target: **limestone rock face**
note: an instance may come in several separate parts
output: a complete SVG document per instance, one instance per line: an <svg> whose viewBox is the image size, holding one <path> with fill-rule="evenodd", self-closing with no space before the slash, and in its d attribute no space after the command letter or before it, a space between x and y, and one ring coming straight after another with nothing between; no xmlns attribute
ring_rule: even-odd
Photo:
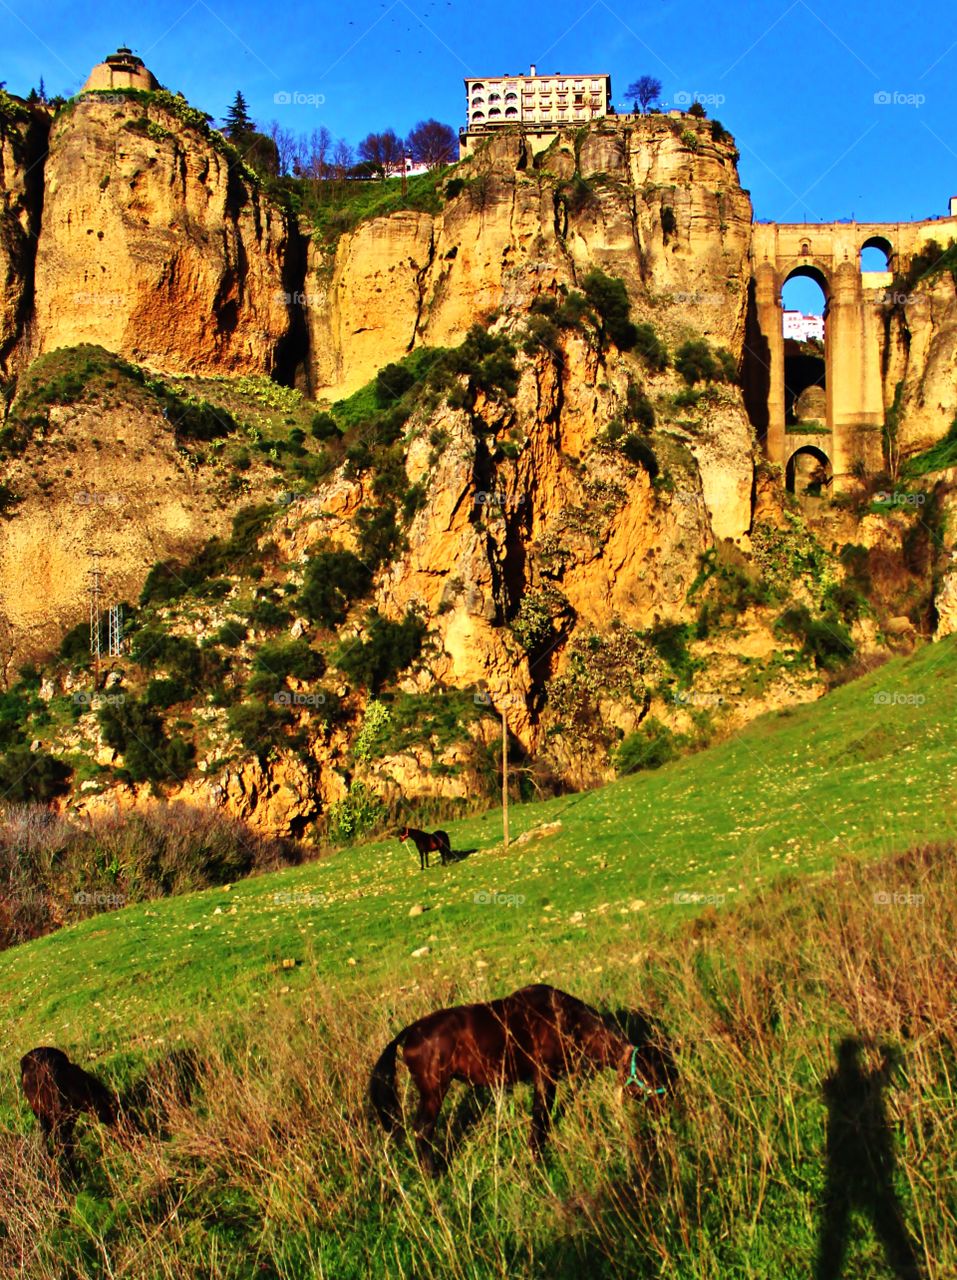
<svg viewBox="0 0 957 1280"><path fill-rule="evenodd" d="M32 355L89 341L138 361L165 369L270 373L276 369L291 328L284 273L290 256L288 220L202 134L153 102L145 109L137 102L85 97L55 120L46 164L42 230L37 248Z"/></svg>
<svg viewBox="0 0 957 1280"><path fill-rule="evenodd" d="M886 358L885 402L892 405L900 383L898 438L903 453L910 454L928 448L943 436L957 416L957 285L949 271L943 271L916 286L907 297L906 305L897 308L890 317L888 332L889 347Z"/></svg>
<svg viewBox="0 0 957 1280"><path fill-rule="evenodd" d="M178 451L173 433L155 405L149 411L134 403L106 408L100 402L51 407L47 433L4 467L4 480L20 497L12 517L3 523L0 545L0 656L21 661L36 658L58 646L65 632L89 614L90 548L100 551L99 564L110 591L109 603L137 599L150 566L167 557L186 558L208 537L228 532L231 516L243 499L224 502L212 489L198 483Z"/></svg>
<svg viewBox="0 0 957 1280"><path fill-rule="evenodd" d="M710 122L683 122L697 140L695 149L663 117L648 117L629 126L618 124L589 133L579 145L571 135L561 138L543 156L529 157L520 135L494 136L469 163L463 189L436 215L406 212L369 221L341 238L331 265L314 252L309 279L320 281L307 308L317 386L338 397L366 383L379 367L417 345L455 345L475 320L499 308L525 309L538 293L554 293L559 284L573 286L594 265L626 281L636 319L651 319L664 336L698 332L739 354L743 336L751 218L750 200L739 184L732 144L711 141Z"/></svg>
<svg viewBox="0 0 957 1280"><path fill-rule="evenodd" d="M50 118L43 109L22 107L11 112L11 119L0 113L0 373L5 373L13 367L13 356L23 336L30 314L36 238L40 229L43 183L43 159L46 149Z"/></svg>

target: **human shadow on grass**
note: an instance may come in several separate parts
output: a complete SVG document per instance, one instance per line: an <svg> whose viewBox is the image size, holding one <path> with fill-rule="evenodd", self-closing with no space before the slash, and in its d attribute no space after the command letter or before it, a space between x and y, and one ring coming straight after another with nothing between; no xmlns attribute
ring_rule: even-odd
<svg viewBox="0 0 957 1280"><path fill-rule="evenodd" d="M862 1041L848 1037L839 1045L837 1067L823 1085L828 1111L826 1150L827 1176L814 1280L838 1280L843 1271L848 1246L850 1213L855 1209L869 1218L895 1280L920 1280L924 1275L894 1187L895 1158L893 1129L886 1110L884 1092L900 1062L891 1046L881 1045L881 1065L869 1071L861 1062Z"/></svg>

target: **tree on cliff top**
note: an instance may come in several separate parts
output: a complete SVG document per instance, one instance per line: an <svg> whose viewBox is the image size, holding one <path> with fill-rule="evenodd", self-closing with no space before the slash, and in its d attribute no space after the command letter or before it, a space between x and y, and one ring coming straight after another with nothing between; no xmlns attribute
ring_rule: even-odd
<svg viewBox="0 0 957 1280"><path fill-rule="evenodd" d="M400 169L404 160L405 150L404 144L391 128L378 133L369 133L358 145L358 154L361 160L383 174L383 178L391 172Z"/></svg>
<svg viewBox="0 0 957 1280"><path fill-rule="evenodd" d="M248 112L248 105L241 90L237 90L234 100L226 114L224 124L225 129L231 140L235 142L254 130L254 124Z"/></svg>
<svg viewBox="0 0 957 1280"><path fill-rule="evenodd" d="M431 118L417 123L409 133L407 141L407 147L413 161L430 169L451 163L457 158L458 150L457 139L454 129L450 126Z"/></svg>
<svg viewBox="0 0 957 1280"><path fill-rule="evenodd" d="M662 84L660 80L649 75L643 75L628 87L626 96L632 100L636 113L646 111L650 104L659 100L662 92Z"/></svg>

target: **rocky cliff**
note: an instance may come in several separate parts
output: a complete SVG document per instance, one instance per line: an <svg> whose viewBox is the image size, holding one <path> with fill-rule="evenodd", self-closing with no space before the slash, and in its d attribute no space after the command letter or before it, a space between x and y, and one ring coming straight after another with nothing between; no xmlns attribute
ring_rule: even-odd
<svg viewBox="0 0 957 1280"><path fill-rule="evenodd" d="M12 356L22 341L32 308L35 252L41 220L43 197L43 168L50 124L50 114L43 108L29 106L12 98L0 89L0 375L8 374Z"/></svg>
<svg viewBox="0 0 957 1280"><path fill-rule="evenodd" d="M419 345L448 345L460 340L474 319L497 310L523 311L537 294L575 285L580 276L596 265L626 282L637 317L652 318L666 335L703 334L740 353L747 293L751 206L738 180L734 143L725 136L713 137L711 122L651 116L562 136L543 154L531 155L520 135L492 138L456 171L459 176L441 214L406 212L365 222L340 239L333 254L318 245L312 252L307 301L318 388L337 396L364 384L382 364Z"/></svg>
<svg viewBox="0 0 957 1280"><path fill-rule="evenodd" d="M87 94L59 113L53 123L45 165L42 226L37 245L29 356L88 341L161 369L277 373L290 354L292 314L289 275L297 259L295 223L261 193L259 180L205 127L201 116L171 95Z"/></svg>
<svg viewBox="0 0 957 1280"><path fill-rule="evenodd" d="M895 291L895 303L888 311L885 362L885 403L893 407L899 446L905 456L928 448L942 437L957 417L957 282L952 268L935 269L909 289Z"/></svg>
<svg viewBox="0 0 957 1280"><path fill-rule="evenodd" d="M587 784L611 776L616 744L636 734L659 753L702 742L769 708L820 695L830 665L883 643L861 600L870 567L857 559L854 582L837 552L850 542L883 552L884 525L858 538L856 517L843 511L821 546L761 462L737 381L748 295L751 212L731 140L709 121L656 116L597 124L533 154L519 135L496 136L437 185L432 211L404 209L305 244L297 227L229 150L170 96L91 97L58 114L51 135L35 266L24 259L27 231L41 216L21 173L27 134L8 138L3 179L9 267L4 334L20 384L6 430L0 592L10 669L18 636L38 651L83 617L89 546L108 546L111 595L136 599L151 564L173 558L181 589L148 600L132 626L176 639L115 663L109 686L137 733L149 732L154 762L132 770L90 709L62 736L67 700L89 675L56 663L40 685L51 710L26 739L96 763L82 783L87 805L143 798L154 783L227 808L266 830L298 835L369 789L390 804L403 795L464 802L486 786L497 711L506 714L514 748L541 785ZM23 373L26 357L87 340L169 374L269 374L319 389L316 404L289 390L255 418L248 378L177 379L180 406L191 404L199 435L181 438L165 386L140 371L101 372L96 395L60 369ZM906 404L919 402L921 378L946 383L950 304L940 295L918 340L896 341ZM239 503L272 496L234 560L203 551L209 585L192 560L208 535L224 533ZM397 669L355 666L349 654L375 645L410 618L422 634ZM709 366L686 379L674 360L689 341ZM391 732L371 732L393 713L375 705L384 684L395 713ZM380 369L399 362L398 390L374 382ZM900 510L886 528L902 544L912 532ZM353 577L339 608L337 573Z"/></svg>

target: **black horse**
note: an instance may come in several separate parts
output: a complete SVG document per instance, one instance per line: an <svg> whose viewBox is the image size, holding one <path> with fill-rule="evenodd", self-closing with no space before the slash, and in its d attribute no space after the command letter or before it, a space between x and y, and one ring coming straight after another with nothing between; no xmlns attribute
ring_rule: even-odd
<svg viewBox="0 0 957 1280"><path fill-rule="evenodd" d="M74 1129L81 1112L94 1113L104 1125L116 1127L119 1116L118 1098L95 1077L72 1062L61 1050L50 1047L39 1047L28 1052L21 1060L21 1080L24 1093L53 1155L60 1156L68 1166L72 1164L74 1147Z"/></svg>
<svg viewBox="0 0 957 1280"><path fill-rule="evenodd" d="M401 1127L401 1111L396 1086L396 1060L399 1049L421 1096L414 1127L420 1163L428 1174L436 1173L432 1138L442 1102L453 1080L461 1080L475 1087L532 1082L535 1090L531 1142L532 1155L539 1156L547 1137L557 1080L590 1065L602 1068L615 1067L624 1094L657 1103L671 1090L676 1071L669 1051L649 1041L636 1046L608 1026L598 1013L578 999L546 984L528 986L502 999L437 1011L404 1028L382 1052L372 1071L369 1088L370 1100L387 1133Z"/></svg>
<svg viewBox="0 0 957 1280"><path fill-rule="evenodd" d="M441 856L441 864L445 865L451 858L451 848L449 836L446 832L439 830L432 833L428 833L418 829L404 827L397 832L400 841L412 840L419 854L420 860L420 870L425 870L429 865L429 852L438 852Z"/></svg>

